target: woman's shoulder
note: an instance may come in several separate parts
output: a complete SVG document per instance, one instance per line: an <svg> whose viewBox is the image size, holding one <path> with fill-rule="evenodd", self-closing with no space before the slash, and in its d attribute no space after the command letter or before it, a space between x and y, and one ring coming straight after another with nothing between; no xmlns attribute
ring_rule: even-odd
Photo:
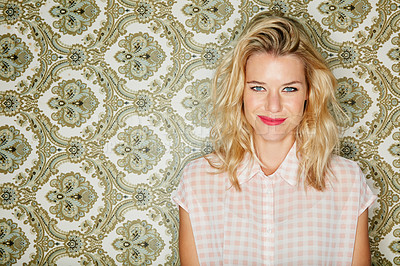
<svg viewBox="0 0 400 266"><path fill-rule="evenodd" d="M355 183L359 183L361 178L362 175L363 177L363 173L360 167L357 162L351 160L340 156L334 155L336 156L333 156L331 161L330 168L335 176L339 178L342 182Z"/></svg>
<svg viewBox="0 0 400 266"><path fill-rule="evenodd" d="M338 155L334 155L332 158L331 165L332 168L340 170L354 170L359 171L360 168L357 162L354 161L343 157Z"/></svg>
<svg viewBox="0 0 400 266"><path fill-rule="evenodd" d="M193 171L200 172L207 171L207 172L215 168L209 163L215 162L217 160L217 156L214 154L207 154L207 155L195 158L195 159L190 160L188 164L184 167L184 171Z"/></svg>
<svg viewBox="0 0 400 266"><path fill-rule="evenodd" d="M346 204L351 201L355 209L359 210L360 215L366 208L372 204L376 197L368 186L366 177L357 162L339 156L335 156L332 160L331 167L333 173L335 177L333 181L336 185L334 191L337 199L341 198ZM355 206L354 203L358 203Z"/></svg>
<svg viewBox="0 0 400 266"><path fill-rule="evenodd" d="M209 154L192 160L184 167L183 171L183 175L186 176L193 178L199 178L203 179L212 176L214 176L219 173L218 169L212 165L216 165L218 161L218 157L214 154Z"/></svg>
<svg viewBox="0 0 400 266"><path fill-rule="evenodd" d="M227 178L225 174L221 172L210 164L210 162L215 162L218 156L211 154L209 155L200 157L192 160L184 167L182 177L182 181L189 187L193 190L199 190L201 191L206 190L211 191L218 190L224 188Z"/></svg>

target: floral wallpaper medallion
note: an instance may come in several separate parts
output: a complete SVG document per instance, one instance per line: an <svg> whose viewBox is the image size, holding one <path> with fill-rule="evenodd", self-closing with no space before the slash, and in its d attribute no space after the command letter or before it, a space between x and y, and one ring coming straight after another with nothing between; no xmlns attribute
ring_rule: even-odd
<svg viewBox="0 0 400 266"><path fill-rule="evenodd" d="M350 42L346 42L341 45L340 50L338 55L341 62L343 66L347 68L351 68L355 66L358 62L359 52L358 52L356 47L351 43Z"/></svg>
<svg viewBox="0 0 400 266"><path fill-rule="evenodd" d="M365 116L372 103L371 99L363 88L359 87L359 83L354 81L352 78L348 79L344 78L340 78L338 81L338 88L336 94L336 96L343 110L348 117L350 121L350 126L352 126Z"/></svg>
<svg viewBox="0 0 400 266"><path fill-rule="evenodd" d="M87 153L87 149L84 145L84 143L82 139L80 138L74 137L73 136L67 146L66 150L68 157L69 158L71 162L77 163L82 161L84 160Z"/></svg>
<svg viewBox="0 0 400 266"><path fill-rule="evenodd" d="M146 90L141 90L139 91L138 91L135 98L133 102L133 106L138 115L142 116L146 116L150 114L154 109L155 101L152 94Z"/></svg>
<svg viewBox="0 0 400 266"><path fill-rule="evenodd" d="M55 206L50 207L49 211L61 220L77 221L83 217L91 208L96 201L98 197L91 184L82 176L78 173L71 172L66 174L62 174L55 179L51 180L50 185L56 189L47 193L47 199L55 204Z"/></svg>
<svg viewBox="0 0 400 266"><path fill-rule="evenodd" d="M222 56L222 52L220 48L216 47L218 46L214 44L207 44L204 49L202 55L202 60L205 68L210 69L214 69Z"/></svg>
<svg viewBox="0 0 400 266"><path fill-rule="evenodd" d="M63 33L72 35L81 34L89 28L92 24L94 22L100 11L95 1L91 0L76 0L72 1L62 0L54 0L60 4L55 6L50 10L50 14L55 17L60 19L53 23L53 26L58 29Z"/></svg>
<svg viewBox="0 0 400 266"><path fill-rule="evenodd" d="M211 79L204 79L206 80L197 81L192 84L186 88L186 92L191 96L185 98L182 102L183 106L191 111L185 115L186 119L193 122L195 125L199 126L210 127L208 116L211 106L209 101L210 101Z"/></svg>
<svg viewBox="0 0 400 266"><path fill-rule="evenodd" d="M20 131L13 126L0 126L0 174L12 173L21 166L29 155L31 153L32 149L26 138L20 132Z"/></svg>
<svg viewBox="0 0 400 266"><path fill-rule="evenodd" d="M73 79L71 80L65 80L60 83L59 86L55 86L51 91L58 96L50 99L48 103L50 107L58 111L52 114L51 117L61 125L71 127L78 127L87 121L94 112L99 103L93 92L87 86L87 85L80 80Z"/></svg>
<svg viewBox="0 0 400 266"><path fill-rule="evenodd" d="M115 56L116 60L124 65L119 67L118 71L131 81L131 79L140 80L146 80L156 72L164 60L166 56L161 47L149 34L140 32L134 34L130 34L118 43L120 47L124 49L123 51L119 51Z"/></svg>
<svg viewBox="0 0 400 266"><path fill-rule="evenodd" d="M24 233L19 226L10 219L0 218L0 265L11 265L17 263L18 259L22 256L27 248L30 244Z"/></svg>
<svg viewBox="0 0 400 266"><path fill-rule="evenodd" d="M33 55L24 42L14 34L7 34L3 35L0 35L0 80L9 81L13 81L22 74L33 60Z"/></svg>
<svg viewBox="0 0 400 266"><path fill-rule="evenodd" d="M64 243L64 246L66 250L68 255L73 258L78 257L84 253L86 246L86 242L84 236L80 232L74 231L70 231L68 234Z"/></svg>
<svg viewBox="0 0 400 266"><path fill-rule="evenodd" d="M200 1L192 0L190 4L186 4L182 10L185 14L192 17L192 18L186 21L186 25L192 29L197 32L207 33L209 32L214 33L229 19L232 14L234 9L232 5L229 1L221 0Z"/></svg>
<svg viewBox="0 0 400 266"><path fill-rule="evenodd" d="M83 46L79 45L74 45L70 51L69 55L67 57L70 65L72 69L77 70L82 70L87 64L88 59L88 55L85 48Z"/></svg>
<svg viewBox="0 0 400 266"><path fill-rule="evenodd" d="M133 221L129 221L123 224L123 226L118 228L117 232L122 238L115 239L112 245L116 249L121 251L122 253L117 256L117 261L121 262L124 265L151 265L153 261L164 247L164 244L160 237L159 233L152 228L146 221L137 220Z"/></svg>
<svg viewBox="0 0 400 266"><path fill-rule="evenodd" d="M152 206L154 199L154 197L153 192L150 186L143 184L138 186L137 186L134 193L133 194L133 198L135 202L136 207L140 210L144 210L148 209Z"/></svg>
<svg viewBox="0 0 400 266"><path fill-rule="evenodd" d="M332 0L321 3L319 6L319 10L324 14L326 14L329 16L322 19L322 23L327 26L331 29L335 31L345 32L352 31L359 26L360 23L362 23L371 10L372 7L369 1L363 0Z"/></svg>
<svg viewBox="0 0 400 266"><path fill-rule="evenodd" d="M114 149L115 153L124 158L118 160L117 164L129 173L134 173L138 174L142 173L146 173L154 167L165 153L165 148L158 136L154 134L152 130L145 126L130 127L130 126L122 132L118 134L118 139L124 142L116 145Z"/></svg>
<svg viewBox="0 0 400 266"><path fill-rule="evenodd" d="M271 1L270 5L269 5L272 12L279 14L283 14L288 12L289 11L289 7L287 1L275 0L273 1Z"/></svg>
<svg viewBox="0 0 400 266"><path fill-rule="evenodd" d="M340 155L346 158L351 160L355 160L359 159L359 155L361 152L360 146L356 139L352 137L346 137L341 140L341 144Z"/></svg>
<svg viewBox="0 0 400 266"><path fill-rule="evenodd" d="M17 22L20 18L24 16L24 10L21 5L18 1L7 1L0 4L1 13L0 17L0 21L4 21L8 24L13 24Z"/></svg>
<svg viewBox="0 0 400 266"><path fill-rule="evenodd" d="M2 114L8 116L12 116L16 114L20 111L21 101L18 94L13 91L6 91L4 92L0 92L0 114Z"/></svg>
<svg viewBox="0 0 400 266"><path fill-rule="evenodd" d="M18 188L13 184L9 183L5 183L5 184L0 185L0 206L5 209L11 209L15 207L18 203L19 198Z"/></svg>
<svg viewBox="0 0 400 266"><path fill-rule="evenodd" d="M191 160L212 152L212 141L208 138L211 82L214 71L252 17L263 10L300 20L338 79L337 100L350 119L341 141L341 155L359 163L378 199L369 211L369 234L373 265L400 265L400 179L399 175L400 163L400 53L399 0L293 0L164 0L109 0L105 1L85 0L10 0L0 2L0 265L179 265L178 242L178 210L170 198L180 180L183 167Z"/></svg>
<svg viewBox="0 0 400 266"><path fill-rule="evenodd" d="M155 13L155 8L153 2L154 1L140 1L136 2L128 3L134 5L134 13L135 13L138 20L142 23L146 23L150 22L154 13Z"/></svg>

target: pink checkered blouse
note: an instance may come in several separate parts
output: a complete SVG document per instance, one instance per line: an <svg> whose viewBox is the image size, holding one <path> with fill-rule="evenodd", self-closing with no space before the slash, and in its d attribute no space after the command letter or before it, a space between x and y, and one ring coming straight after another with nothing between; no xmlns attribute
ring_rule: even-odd
<svg viewBox="0 0 400 266"><path fill-rule="evenodd" d="M281 165L274 174L267 176L263 173L259 164L248 155L241 165L238 178L242 191L236 191L231 185L226 174L211 174L216 172L204 158L194 160L185 167L181 181L174 197L174 201L189 213L199 260L201 265L351 265L358 216L372 204L376 197L369 188L361 170L355 162L339 157L334 157L331 168L337 180L331 180L331 188L321 192L309 188L305 191L303 184L297 184L297 172L298 162L294 145Z"/></svg>

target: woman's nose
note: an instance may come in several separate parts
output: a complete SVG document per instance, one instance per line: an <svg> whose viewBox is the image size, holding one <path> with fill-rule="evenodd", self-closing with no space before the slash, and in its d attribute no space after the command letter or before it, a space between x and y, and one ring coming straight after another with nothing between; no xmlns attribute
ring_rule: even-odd
<svg viewBox="0 0 400 266"><path fill-rule="evenodd" d="M268 112L275 113L281 111L281 107L282 107L280 95L278 93L274 93L270 92L266 97L266 108Z"/></svg>

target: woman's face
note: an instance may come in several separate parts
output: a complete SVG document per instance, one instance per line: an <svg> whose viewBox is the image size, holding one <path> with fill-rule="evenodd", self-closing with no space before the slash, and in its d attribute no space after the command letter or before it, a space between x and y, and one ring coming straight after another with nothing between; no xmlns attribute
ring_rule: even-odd
<svg viewBox="0 0 400 266"><path fill-rule="evenodd" d="M304 65L302 61L297 57L292 55L282 56L275 56L268 53L257 53L250 56L247 62L245 70L246 72L244 94L243 96L245 117L254 130L256 146L259 141L272 142L295 141L294 133L303 116L305 100L307 99L307 86Z"/></svg>

